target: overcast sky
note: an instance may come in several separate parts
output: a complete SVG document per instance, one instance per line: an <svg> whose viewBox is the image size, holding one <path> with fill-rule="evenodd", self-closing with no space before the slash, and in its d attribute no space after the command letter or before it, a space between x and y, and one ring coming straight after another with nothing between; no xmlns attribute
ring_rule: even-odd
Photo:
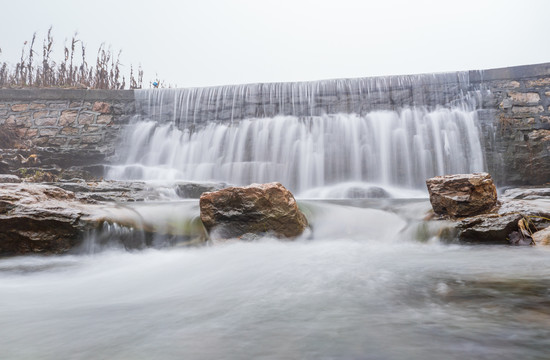
<svg viewBox="0 0 550 360"><path fill-rule="evenodd" d="M2 11L0 22L0 61L17 62L24 41L30 39L36 30L40 41L52 25L58 60L62 57L63 41L77 31L91 53L95 53L102 41L121 51L124 65L142 65L147 83L156 76L180 87L203 86L257 82L292 81L481 69L536 63L550 62L550 47L548 36L549 0L463 0L459 1L403 0L333 0L173 0L87 0L0 0Z"/></svg>

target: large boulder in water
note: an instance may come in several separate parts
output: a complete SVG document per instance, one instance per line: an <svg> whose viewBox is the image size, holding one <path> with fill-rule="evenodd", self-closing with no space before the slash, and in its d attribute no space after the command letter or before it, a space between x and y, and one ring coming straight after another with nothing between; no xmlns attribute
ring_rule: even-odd
<svg viewBox="0 0 550 360"><path fill-rule="evenodd" d="M244 187L232 187L213 192L203 193L200 198L200 217L209 234L215 231L216 235L222 238L229 238L240 237L246 234L269 234L279 237L292 238L301 235L308 225L307 219L299 209L292 193L279 183L275 182L266 184L254 184Z"/></svg>
<svg viewBox="0 0 550 360"><path fill-rule="evenodd" d="M50 185L24 184L1 184L0 189L0 255L15 255L29 253L63 253L75 246L88 225L80 221L83 216L87 214L85 210L85 205L76 199L74 193Z"/></svg>
<svg viewBox="0 0 550 360"><path fill-rule="evenodd" d="M497 195L496 188L491 177L488 173L477 173L473 174L462 174L442 176L437 176L426 181L432 206L435 214L449 216L453 218L471 216L479 214L489 210L497 204Z"/></svg>

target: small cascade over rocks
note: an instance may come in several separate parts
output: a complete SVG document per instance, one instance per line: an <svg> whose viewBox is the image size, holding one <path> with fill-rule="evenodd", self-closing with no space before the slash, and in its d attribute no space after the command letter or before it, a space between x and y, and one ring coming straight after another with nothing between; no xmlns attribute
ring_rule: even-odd
<svg viewBox="0 0 550 360"><path fill-rule="evenodd" d="M135 91L139 111L118 151L120 164L110 167L107 176L112 179L214 181L238 185L279 181L297 195L346 194L369 195L367 191L324 191L319 189L333 188L339 184L362 183L367 187L394 187L423 190L425 179L438 175L483 171L485 167L477 120L479 92L470 90L467 72L454 73L319 81L315 82L258 84L185 89L156 89Z"/></svg>

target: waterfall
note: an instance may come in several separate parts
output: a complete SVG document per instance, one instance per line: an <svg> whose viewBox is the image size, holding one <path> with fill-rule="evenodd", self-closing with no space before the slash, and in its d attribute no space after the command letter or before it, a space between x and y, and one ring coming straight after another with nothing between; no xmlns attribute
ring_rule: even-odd
<svg viewBox="0 0 550 360"><path fill-rule="evenodd" d="M156 89L135 91L138 114L127 131L118 153L122 163L109 169L108 178L120 179L220 181L238 185L260 182L279 181L298 194L342 184L373 184L413 189L423 189L426 179L436 175L482 171L485 167L477 120L479 92L470 89L467 72L375 78L330 80L314 82L261 84L185 89Z"/></svg>

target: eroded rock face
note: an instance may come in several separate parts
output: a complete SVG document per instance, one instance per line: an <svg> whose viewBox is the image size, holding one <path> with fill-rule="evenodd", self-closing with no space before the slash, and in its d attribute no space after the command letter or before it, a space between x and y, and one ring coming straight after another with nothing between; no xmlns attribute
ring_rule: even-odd
<svg viewBox="0 0 550 360"><path fill-rule="evenodd" d="M0 189L0 255L15 255L29 253L62 253L73 247L79 239L79 235L84 229L83 225L79 220L84 215L83 204L77 201L73 193L54 186L31 184L1 184Z"/></svg>
<svg viewBox="0 0 550 360"><path fill-rule="evenodd" d="M222 238L231 238L240 237L246 234L258 234L269 233L279 237L292 238L301 235L308 225L307 219L299 209L293 195L283 186L279 183L270 183L266 184L254 184L244 187L232 187L213 192L203 193L200 198L200 217L209 234L215 231L216 235Z"/></svg>
<svg viewBox="0 0 550 360"><path fill-rule="evenodd" d="M489 210L497 204L497 195L496 188L489 173L476 173L474 174L464 174L440 176L429 179L426 182L428 189L431 203L435 213L439 215L449 216L453 218L472 216L482 213Z"/></svg>

